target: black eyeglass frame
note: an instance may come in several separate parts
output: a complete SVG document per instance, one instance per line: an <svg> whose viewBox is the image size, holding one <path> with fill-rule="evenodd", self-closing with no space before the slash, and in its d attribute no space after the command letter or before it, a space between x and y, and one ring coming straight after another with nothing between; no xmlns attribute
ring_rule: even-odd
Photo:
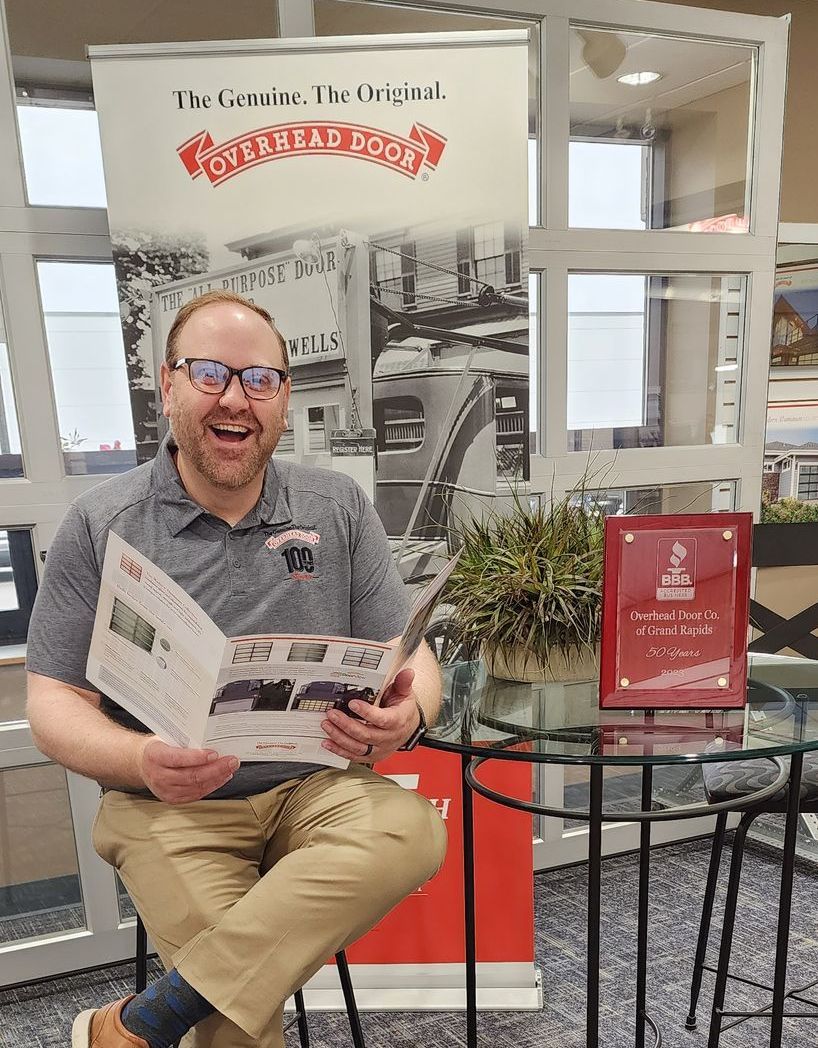
<svg viewBox="0 0 818 1048"><path fill-rule="evenodd" d="M207 358L195 358L183 357L176 361L172 367L173 372L183 366L187 367L187 376L193 388L208 395L222 396L228 388L234 376L238 376L240 384L245 395L250 399L268 401L275 399L289 376L288 371L265 365L252 365L239 369L232 368L220 361ZM227 371L228 375L221 390L204 390L195 384L191 375L190 366L197 363L215 364ZM280 378L279 386L272 395L268 397L260 396L247 388L244 381L244 372L260 369L275 372Z"/></svg>

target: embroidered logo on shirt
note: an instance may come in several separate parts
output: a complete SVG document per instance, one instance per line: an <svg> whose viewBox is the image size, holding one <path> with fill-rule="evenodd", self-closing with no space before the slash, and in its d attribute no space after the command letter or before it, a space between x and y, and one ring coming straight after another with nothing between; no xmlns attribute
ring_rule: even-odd
<svg viewBox="0 0 818 1048"><path fill-rule="evenodd" d="M317 546L320 540L320 534L312 529L306 528L292 528L269 537L264 544L270 549L275 550L284 545L280 552L291 578L301 581L306 581L314 578L315 566L315 557L312 547Z"/></svg>
<svg viewBox="0 0 818 1048"><path fill-rule="evenodd" d="M283 544L293 540L310 543L312 545L317 545L320 540L320 534L313 530L308 530L296 528L291 528L287 530L271 536L266 540L265 545L272 550L278 549Z"/></svg>

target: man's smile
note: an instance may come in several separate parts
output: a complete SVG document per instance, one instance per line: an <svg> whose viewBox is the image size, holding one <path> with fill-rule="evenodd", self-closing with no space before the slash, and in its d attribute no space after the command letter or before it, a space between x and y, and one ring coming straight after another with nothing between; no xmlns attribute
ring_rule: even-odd
<svg viewBox="0 0 818 1048"><path fill-rule="evenodd" d="M223 422L209 424L209 428L219 442L235 444L243 441L252 433L252 429L246 426L239 424Z"/></svg>

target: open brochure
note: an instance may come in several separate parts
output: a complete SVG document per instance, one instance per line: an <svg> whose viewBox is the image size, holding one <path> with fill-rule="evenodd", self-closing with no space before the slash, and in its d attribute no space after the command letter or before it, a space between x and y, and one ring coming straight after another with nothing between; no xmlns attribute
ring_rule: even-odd
<svg viewBox="0 0 818 1048"><path fill-rule="evenodd" d="M184 747L204 747L248 761L276 759L344 767L349 763L320 745L326 736L320 724L331 707L345 709L353 698L377 703L396 675L419 647L436 602L458 558L454 556L417 595L403 634L398 645L349 638L276 634L226 637L195 600L147 558L111 531L107 542L98 603L86 671L87 679L167 743Z"/></svg>

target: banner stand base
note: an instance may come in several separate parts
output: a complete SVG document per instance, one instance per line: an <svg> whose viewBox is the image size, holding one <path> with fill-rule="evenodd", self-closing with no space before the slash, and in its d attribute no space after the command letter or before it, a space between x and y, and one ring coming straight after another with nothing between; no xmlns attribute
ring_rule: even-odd
<svg viewBox="0 0 818 1048"><path fill-rule="evenodd" d="M350 970L358 1009L363 1011L465 1011L465 986L391 986L367 987L360 985L360 975L357 982L354 964ZM538 968L532 971L532 983L528 985L477 987L477 1010L496 1011L537 1011L543 1009L543 998L541 974ZM345 1011L345 1006L342 992L335 979L336 985L331 987L316 987L308 983L303 990L307 1011ZM293 1002L290 998L285 1005L285 1011L294 1011Z"/></svg>

